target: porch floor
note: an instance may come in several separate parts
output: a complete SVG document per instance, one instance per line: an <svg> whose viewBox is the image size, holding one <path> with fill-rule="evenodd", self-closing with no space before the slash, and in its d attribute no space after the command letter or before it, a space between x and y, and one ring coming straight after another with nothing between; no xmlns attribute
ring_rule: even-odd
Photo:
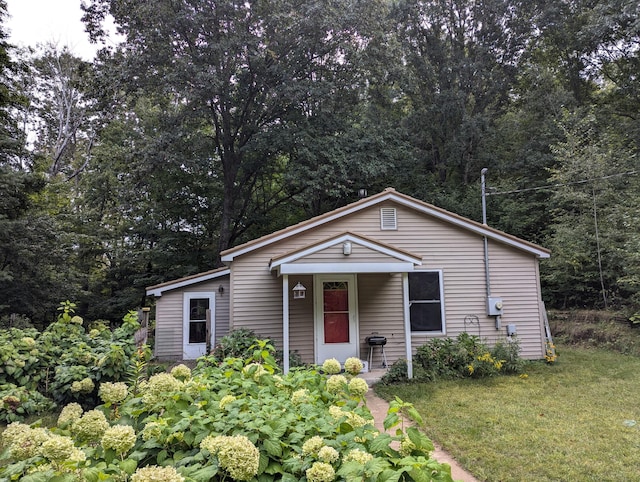
<svg viewBox="0 0 640 482"><path fill-rule="evenodd" d="M380 381L381 378L387 373L387 369L383 368L375 368L367 372L359 373L358 377L363 379L367 382L369 386L371 386Z"/></svg>

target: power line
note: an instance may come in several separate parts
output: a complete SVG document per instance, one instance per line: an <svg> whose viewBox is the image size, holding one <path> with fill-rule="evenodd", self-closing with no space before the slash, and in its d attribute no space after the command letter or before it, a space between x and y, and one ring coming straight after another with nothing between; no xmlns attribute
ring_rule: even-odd
<svg viewBox="0 0 640 482"><path fill-rule="evenodd" d="M519 193L533 191L543 190L548 189L553 189L573 185L582 184L590 182L599 180L603 180L621 176L632 175L638 174L638 171L627 171L629 172L618 173L606 176L601 177L582 180L566 183L561 183L550 185L506 191L496 192L487 191L486 194L487 196Z"/></svg>

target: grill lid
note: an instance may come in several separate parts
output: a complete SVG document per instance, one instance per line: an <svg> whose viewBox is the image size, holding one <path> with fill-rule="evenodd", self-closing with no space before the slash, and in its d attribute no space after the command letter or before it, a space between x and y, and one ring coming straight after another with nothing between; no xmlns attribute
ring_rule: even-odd
<svg viewBox="0 0 640 482"><path fill-rule="evenodd" d="M386 345L387 341L387 338L383 336L371 336L366 338L367 343L371 346Z"/></svg>

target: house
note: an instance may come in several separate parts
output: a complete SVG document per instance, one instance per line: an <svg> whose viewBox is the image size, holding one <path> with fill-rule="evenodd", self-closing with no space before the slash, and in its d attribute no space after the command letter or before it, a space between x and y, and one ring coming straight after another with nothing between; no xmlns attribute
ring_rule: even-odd
<svg viewBox="0 0 640 482"><path fill-rule="evenodd" d="M212 344L232 329L249 328L261 336L271 338L285 353L295 350L304 361L319 364L329 357L341 360L355 356L368 360L372 348L371 364L375 367L404 358L410 361L416 348L435 337L454 337L465 331L479 336L490 344L517 334L523 358L540 359L545 355L545 320L540 287L539 260L551 256L547 249L390 189L222 252L221 258L226 267L149 287L146 294L156 298L156 357L168 359L193 359L205 353L209 321ZM373 335L387 344L372 347L367 341ZM284 360L286 372L290 361Z"/></svg>

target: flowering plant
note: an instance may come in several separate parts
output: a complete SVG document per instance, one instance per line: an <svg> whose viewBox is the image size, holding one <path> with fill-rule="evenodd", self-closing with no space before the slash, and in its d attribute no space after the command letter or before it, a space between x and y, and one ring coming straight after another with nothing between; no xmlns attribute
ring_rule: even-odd
<svg viewBox="0 0 640 482"><path fill-rule="evenodd" d="M261 345L247 359L231 358L215 363L205 358L192 370L191 377L182 381L169 373L155 375L139 384L139 394L127 388L126 394L115 382L101 387L99 392L105 403L84 413L80 404L68 404L60 414L58 426L50 429L11 424L2 435L2 442L10 449L3 455L18 463L0 463L0 479L17 480L36 472L45 480L129 480L133 482L204 480L306 480L310 482L331 482L335 480L423 480L426 472L433 480L451 481L449 468L431 459L432 443L417 428L400 426L398 414L401 409L420 424L418 413L408 404L396 402L385 421L385 428L398 428L391 434L378 432L363 399L366 382L347 374L328 378L313 367L292 369L288 374L281 373ZM114 415L108 404L117 400L119 413Z"/></svg>

